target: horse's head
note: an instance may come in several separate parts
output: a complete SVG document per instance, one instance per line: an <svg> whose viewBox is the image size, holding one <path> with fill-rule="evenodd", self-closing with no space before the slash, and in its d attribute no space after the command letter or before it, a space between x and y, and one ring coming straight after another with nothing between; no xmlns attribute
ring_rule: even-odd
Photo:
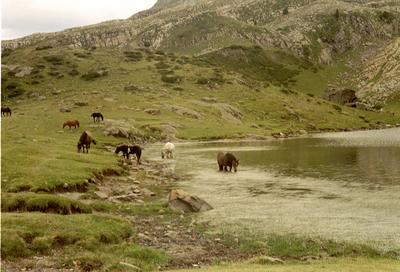
<svg viewBox="0 0 400 272"><path fill-rule="evenodd" d="M83 145L79 142L77 144L77 148L78 154L81 150Z"/></svg>
<svg viewBox="0 0 400 272"><path fill-rule="evenodd" d="M237 173L237 168L239 165L239 160L235 159L234 158L232 165L235 173L236 171Z"/></svg>

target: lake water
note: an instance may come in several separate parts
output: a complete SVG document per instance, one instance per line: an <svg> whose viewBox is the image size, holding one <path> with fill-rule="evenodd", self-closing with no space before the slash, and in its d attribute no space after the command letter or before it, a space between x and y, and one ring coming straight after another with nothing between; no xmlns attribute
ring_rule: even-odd
<svg viewBox="0 0 400 272"><path fill-rule="evenodd" d="M242 227L257 231L273 232L317 236L343 241L366 243L387 250L400 249L400 128L386 130L320 134L306 138L244 143L245 142L180 144L176 147L176 158L167 162L173 170L186 177L177 185L193 194L200 196L213 206L214 210L201 214L201 219L209 221L215 225L238 228ZM219 172L216 160L217 151L228 151L233 153L241 160L237 173L227 173Z"/></svg>

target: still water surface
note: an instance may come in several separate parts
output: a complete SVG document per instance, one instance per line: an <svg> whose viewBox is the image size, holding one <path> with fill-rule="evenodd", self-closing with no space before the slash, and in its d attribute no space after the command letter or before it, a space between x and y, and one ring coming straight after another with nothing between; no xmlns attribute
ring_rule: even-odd
<svg viewBox="0 0 400 272"><path fill-rule="evenodd" d="M307 138L260 142L201 143L177 145L176 159L168 162L177 172L187 177L179 183L180 187L207 200L215 209L201 215L202 219L207 220L220 226L244 227L260 231L286 233L317 236L343 241L369 243L384 249L400 249L400 128L386 130L320 134ZM216 155L218 151L231 151L241 160L238 173L223 173L217 171Z"/></svg>

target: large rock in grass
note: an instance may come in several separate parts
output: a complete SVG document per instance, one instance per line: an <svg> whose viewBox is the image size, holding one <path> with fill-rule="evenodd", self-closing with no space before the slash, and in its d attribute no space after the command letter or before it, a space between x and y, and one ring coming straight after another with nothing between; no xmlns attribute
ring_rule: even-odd
<svg viewBox="0 0 400 272"><path fill-rule="evenodd" d="M121 120L118 120L106 119L104 123L104 126L103 133L108 136L112 136L116 137L127 138L129 139L131 135L135 132L137 132L135 128L126 122Z"/></svg>
<svg viewBox="0 0 400 272"><path fill-rule="evenodd" d="M207 211L213 209L212 206L202 199L196 196L193 196L186 192L182 190L178 189L174 190L172 190L169 195L168 203L170 208L176 211L185 212L185 213L190 212L198 212Z"/></svg>

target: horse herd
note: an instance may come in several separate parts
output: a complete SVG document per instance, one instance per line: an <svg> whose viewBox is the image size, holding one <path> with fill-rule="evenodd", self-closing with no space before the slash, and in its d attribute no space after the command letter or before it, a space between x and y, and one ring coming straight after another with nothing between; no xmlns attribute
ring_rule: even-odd
<svg viewBox="0 0 400 272"><path fill-rule="evenodd" d="M219 167L219 171L227 171L231 172L233 168L235 173L239 164L239 160L231 153L225 153L219 152L217 155L217 162ZM137 162L140 165L140 160L142 153L142 148L138 145L129 145L123 144L116 147L115 151L116 155L122 152L124 158L129 159L131 154L136 156ZM89 131L84 131L81 135L78 141L77 145L77 149L78 153L82 151L84 153L89 153L89 150L92 143L96 146L96 141L92 135ZM173 143L167 142L163 147L161 151L161 158L172 159L175 146ZM66 127L73 128L79 128L80 124L78 120L68 120L63 123L63 129ZM100 112L95 112L91 114L94 122L99 122L104 120L104 116ZM1 116L11 116L11 109L8 107L1 107Z"/></svg>

